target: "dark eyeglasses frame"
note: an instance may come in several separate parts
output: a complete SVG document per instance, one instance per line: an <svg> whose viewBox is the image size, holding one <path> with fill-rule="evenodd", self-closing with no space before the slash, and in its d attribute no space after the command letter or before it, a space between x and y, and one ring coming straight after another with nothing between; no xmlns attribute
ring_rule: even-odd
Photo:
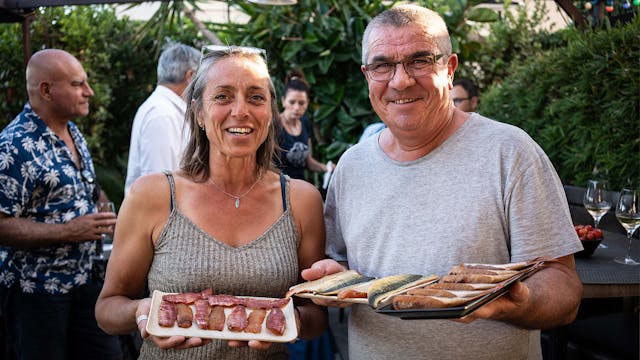
<svg viewBox="0 0 640 360"><path fill-rule="evenodd" d="M401 61L394 62L382 61L375 63L366 64L364 67L369 77L374 81L385 82L392 80L397 72L397 65L402 64L404 71L413 78L423 77L428 75L430 70L437 66L442 58L448 58L449 54L436 54L434 55L429 55L421 56ZM416 69L410 67L417 61L423 61L429 59L428 64L424 64L424 68L417 69L418 71L425 70L425 73L416 74ZM381 73L375 70L383 65L393 65L392 70Z"/></svg>
<svg viewBox="0 0 640 360"><path fill-rule="evenodd" d="M470 98L472 97L468 97L466 98L454 98L452 99L455 106L456 105L457 105L463 102L464 101L472 99Z"/></svg>

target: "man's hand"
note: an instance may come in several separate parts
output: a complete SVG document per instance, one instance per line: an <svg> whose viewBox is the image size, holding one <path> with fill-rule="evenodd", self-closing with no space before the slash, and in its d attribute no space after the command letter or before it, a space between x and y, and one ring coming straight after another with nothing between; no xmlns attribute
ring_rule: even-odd
<svg viewBox="0 0 640 360"><path fill-rule="evenodd" d="M333 259L323 259L312 264L310 268L304 269L301 273L302 278L308 281L312 281L331 274L348 270Z"/></svg>
<svg viewBox="0 0 640 360"><path fill-rule="evenodd" d="M310 268L304 269L301 273L302 278L308 281L315 280L334 273L345 271L348 270L333 259L323 259L312 264ZM347 307L351 305L350 303L333 301L334 300L327 300L311 299L315 304L327 307Z"/></svg>
<svg viewBox="0 0 640 360"><path fill-rule="evenodd" d="M510 288L507 293L497 298L489 303L482 306L468 315L458 320L464 323L469 323L479 318L499 320L503 318L508 314L519 313L529 299L530 290L524 282L516 281Z"/></svg>
<svg viewBox="0 0 640 360"><path fill-rule="evenodd" d="M81 242L100 239L102 234L112 234L116 221L116 214L111 212L101 212L97 213L93 213L77 217L67 223L64 224L66 235L67 233L67 241L72 242Z"/></svg>

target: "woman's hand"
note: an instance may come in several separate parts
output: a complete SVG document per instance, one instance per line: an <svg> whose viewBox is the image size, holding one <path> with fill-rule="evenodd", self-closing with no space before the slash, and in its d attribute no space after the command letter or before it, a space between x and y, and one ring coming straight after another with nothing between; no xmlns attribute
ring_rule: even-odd
<svg viewBox="0 0 640 360"><path fill-rule="evenodd" d="M270 347L272 343L270 342L260 341L256 340L244 341L231 340L229 341L228 342L228 346L235 347L241 347L248 346L253 349L262 351L266 351Z"/></svg>

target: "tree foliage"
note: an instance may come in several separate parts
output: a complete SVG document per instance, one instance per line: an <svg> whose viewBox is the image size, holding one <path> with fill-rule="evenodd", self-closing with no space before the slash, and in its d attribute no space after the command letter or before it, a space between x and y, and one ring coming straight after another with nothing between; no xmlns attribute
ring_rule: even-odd
<svg viewBox="0 0 640 360"><path fill-rule="evenodd" d="M59 48L70 52L80 60L87 74L95 95L91 100L90 115L74 120L89 142L99 181L110 197L118 203L122 199L131 126L136 109L154 89L156 80L156 49L159 45L154 34L136 38L140 24L124 19L119 19L111 6L74 6L42 8L38 9L30 28L33 51L45 48ZM0 58L3 65L0 71L0 127L4 128L21 110L27 100L25 87L24 64L22 53L22 32L20 24L0 24ZM172 40L192 44L200 39L193 27L183 26L179 27L168 27Z"/></svg>
<svg viewBox="0 0 640 360"><path fill-rule="evenodd" d="M509 68L508 74L502 82L492 87L484 94L478 110L482 113L501 121L511 123L526 130L545 150L565 184L583 186L589 178L596 176L608 178L611 186L615 189L640 183L640 69L637 64L640 57L640 22L636 17L630 24L620 27L582 33L570 29L564 35L569 41L565 47L543 52Z"/></svg>

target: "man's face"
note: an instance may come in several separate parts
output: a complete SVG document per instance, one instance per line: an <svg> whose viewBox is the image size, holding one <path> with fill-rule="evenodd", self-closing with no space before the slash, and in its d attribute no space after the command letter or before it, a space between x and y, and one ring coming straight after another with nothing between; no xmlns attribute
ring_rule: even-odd
<svg viewBox="0 0 640 360"><path fill-rule="evenodd" d="M451 91L451 95L454 105L459 109L466 112L474 112L477 104L477 98L475 97L471 98L468 94L464 87L460 85L455 85Z"/></svg>
<svg viewBox="0 0 640 360"><path fill-rule="evenodd" d="M417 129L429 131L441 126L434 119L442 120L442 115L447 113L451 102L449 95L453 74L457 65L457 57L453 55L443 57L422 76L413 77L408 74L402 64L396 65L394 77L387 81L377 81L368 76L364 66L361 69L367 78L369 90L370 101L375 111L386 124L393 130L410 132ZM370 35L369 51L367 64L383 62L392 63L401 61L405 62L422 55L441 55L433 36L427 36L423 28L416 25L411 25L400 28L385 26L374 29Z"/></svg>
<svg viewBox="0 0 640 360"><path fill-rule="evenodd" d="M49 83L52 105L55 109L56 114L64 118L69 118L89 115L89 98L95 94L87 81L87 75L80 63L76 61L66 63L68 64L57 74L54 80Z"/></svg>

